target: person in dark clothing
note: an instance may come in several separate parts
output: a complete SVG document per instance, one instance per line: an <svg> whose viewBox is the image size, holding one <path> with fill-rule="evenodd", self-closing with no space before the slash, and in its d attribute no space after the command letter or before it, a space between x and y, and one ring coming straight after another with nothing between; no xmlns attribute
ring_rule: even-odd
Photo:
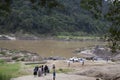
<svg viewBox="0 0 120 80"><path fill-rule="evenodd" d="M55 69L55 65L54 63L52 68Z"/></svg>
<svg viewBox="0 0 120 80"><path fill-rule="evenodd" d="M38 66L35 66L33 74L35 78L37 76L38 68Z"/></svg>
<svg viewBox="0 0 120 80"><path fill-rule="evenodd" d="M43 75L44 72L44 66L42 64L41 69Z"/></svg>
<svg viewBox="0 0 120 80"><path fill-rule="evenodd" d="M100 80L98 77L96 80Z"/></svg>
<svg viewBox="0 0 120 80"><path fill-rule="evenodd" d="M47 72L48 73L49 68L47 67L49 66L45 65L44 70L44 74L45 76Z"/></svg>

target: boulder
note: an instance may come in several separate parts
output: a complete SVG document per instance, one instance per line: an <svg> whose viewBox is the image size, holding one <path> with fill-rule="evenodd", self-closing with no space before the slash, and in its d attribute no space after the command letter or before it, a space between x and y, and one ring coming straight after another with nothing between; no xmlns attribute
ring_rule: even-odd
<svg viewBox="0 0 120 80"><path fill-rule="evenodd" d="M94 54L101 58L105 59L112 56L112 53L109 48L101 47L96 47L98 48L94 48L93 53Z"/></svg>
<svg viewBox="0 0 120 80"><path fill-rule="evenodd" d="M14 50L9 50L4 48L0 48L0 53L1 51L0 58L7 61L14 61L12 60L17 61L38 61L42 60L42 57L37 54L38 53L34 53L27 51L20 51L16 50L18 51ZM11 56L10 58L8 57ZM3 59L3 57L4 57L4 58Z"/></svg>

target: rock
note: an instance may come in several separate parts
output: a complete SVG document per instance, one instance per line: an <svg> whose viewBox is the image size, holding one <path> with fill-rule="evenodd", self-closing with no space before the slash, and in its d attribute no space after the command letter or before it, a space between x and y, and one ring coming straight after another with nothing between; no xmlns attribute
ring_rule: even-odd
<svg viewBox="0 0 120 80"><path fill-rule="evenodd" d="M93 52L93 54L94 54L100 57L105 59L106 58L109 56L112 56L112 52L107 48L95 48Z"/></svg>
<svg viewBox="0 0 120 80"><path fill-rule="evenodd" d="M2 53L1 55L0 53L0 57L3 57Z"/></svg>
<svg viewBox="0 0 120 80"><path fill-rule="evenodd" d="M120 61L120 53L119 53L111 59L114 61Z"/></svg>
<svg viewBox="0 0 120 80"><path fill-rule="evenodd" d="M6 61L7 62L11 62L12 61L12 57L0 57L0 59Z"/></svg>
<svg viewBox="0 0 120 80"><path fill-rule="evenodd" d="M9 50L4 48L0 48L1 55L0 53L0 59L2 59L6 61L14 61L12 60L17 61L41 61L42 59L43 58L36 53L34 53L27 51L23 51L13 50ZM10 58L8 57L11 56ZM3 53L4 53L4 54L3 55ZM3 57L4 57L4 58L3 59Z"/></svg>
<svg viewBox="0 0 120 80"><path fill-rule="evenodd" d="M5 35L0 35L0 40L16 40L16 38L11 36Z"/></svg>
<svg viewBox="0 0 120 80"><path fill-rule="evenodd" d="M102 79L103 80L120 80L120 69L119 68L120 64L116 65L112 65L106 66L95 67L91 67L87 69L80 72L76 73L77 75L81 75L93 77L97 77Z"/></svg>
<svg viewBox="0 0 120 80"><path fill-rule="evenodd" d="M11 40L6 37L6 36L2 36L1 35L0 40Z"/></svg>
<svg viewBox="0 0 120 80"><path fill-rule="evenodd" d="M116 53L112 53L110 48L104 47L96 47L98 48L94 48L93 54L94 54L101 58L106 59L110 59L114 61L120 61L120 51L118 49Z"/></svg>

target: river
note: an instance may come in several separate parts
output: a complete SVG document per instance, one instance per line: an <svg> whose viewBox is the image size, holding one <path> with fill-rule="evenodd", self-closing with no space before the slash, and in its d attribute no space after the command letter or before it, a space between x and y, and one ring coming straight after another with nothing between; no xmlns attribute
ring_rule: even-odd
<svg viewBox="0 0 120 80"><path fill-rule="evenodd" d="M14 49L21 50L26 50L28 51L37 53L44 57L52 56L56 56L67 57L75 56L75 54L73 53L75 49L80 48L84 48L90 46L96 45L100 45L104 44L103 42L93 41L70 41L54 40L10 40L12 41L8 40L0 40L0 48Z"/></svg>

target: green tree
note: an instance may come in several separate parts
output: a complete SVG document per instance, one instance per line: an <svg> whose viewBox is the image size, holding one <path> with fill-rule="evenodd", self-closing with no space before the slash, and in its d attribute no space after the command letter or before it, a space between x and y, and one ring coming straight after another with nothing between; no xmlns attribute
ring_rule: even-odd
<svg viewBox="0 0 120 80"><path fill-rule="evenodd" d="M106 0L108 1L102 0L81 0L81 7L89 11L90 11L91 14L97 19L102 19L106 20L110 22L110 26L109 24L110 27L107 34L106 33L106 38L110 44L111 45L109 45L112 50L112 52L116 52L117 48L118 50L120 46L120 1L118 0ZM107 8L107 9L104 8L108 7ZM106 11L106 12L104 11L105 9ZM106 4L108 5L105 5Z"/></svg>
<svg viewBox="0 0 120 80"><path fill-rule="evenodd" d="M19 33L23 33L23 34L27 33L29 34L52 35L54 36L63 34L66 35L77 35L82 36L86 35L86 36L95 34L100 35L105 33L102 32L106 32L107 27L105 27L103 26L107 23L106 22L98 19L97 21L92 15L91 13L85 10L80 7L80 1L82 0L8 0L12 2L9 3L10 12L6 12L8 11L0 8L0 10L1 10L8 14L6 17L0 15L0 33L14 33L12 34ZM63 5L63 9L58 8ZM102 4L100 2L95 5ZM7 1L5 0L0 0L5 2ZM95 9L99 9L97 11L102 10L98 8ZM93 10L92 13L96 11L95 10ZM52 7L49 6L51 3ZM95 17L98 18L100 17ZM91 4L93 4L92 2ZM101 15L101 12L100 13Z"/></svg>
<svg viewBox="0 0 120 80"><path fill-rule="evenodd" d="M111 22L111 25L109 26L111 26L109 30L108 36L107 37L110 44L110 46L112 50L112 52L116 52L116 49L120 49L120 1L118 0L114 0L112 3L111 1L109 5L110 5L108 12L106 16L107 20Z"/></svg>

